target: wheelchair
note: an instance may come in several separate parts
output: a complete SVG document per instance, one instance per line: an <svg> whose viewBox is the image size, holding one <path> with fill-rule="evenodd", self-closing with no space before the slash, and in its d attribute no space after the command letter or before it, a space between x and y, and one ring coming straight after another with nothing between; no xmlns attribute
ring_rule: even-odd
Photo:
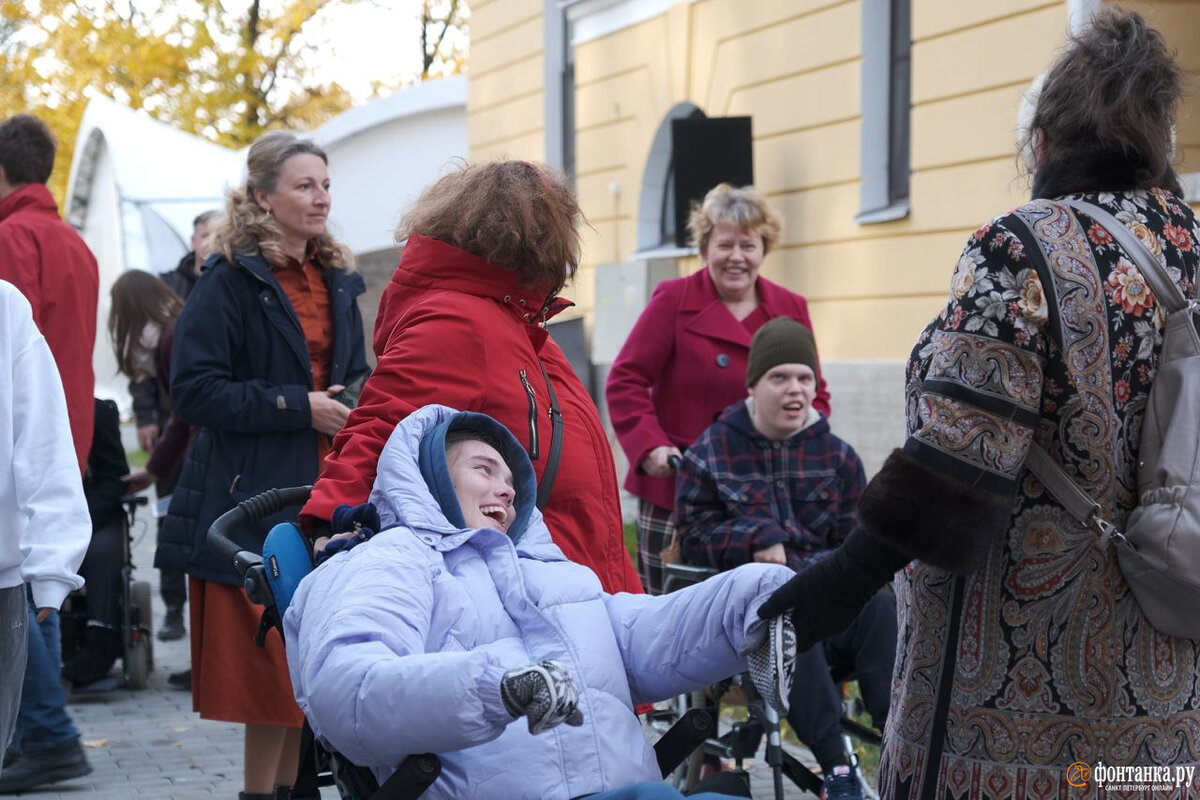
<svg viewBox="0 0 1200 800"><path fill-rule="evenodd" d="M283 637L282 618L302 578L314 568L309 542L293 522L280 522L267 535L261 554L244 549L231 539L228 532L305 503L311 492L311 486L281 489L271 489L240 503L213 522L206 535L208 546L234 568L241 578L249 600L265 608L257 640L260 646L272 627ZM415 800L437 779L441 769L439 758L431 753L410 755L381 786L370 769L353 764L315 739L306 720L302 735L300 773L290 796L296 800L320 797L319 787L334 785L344 800ZM716 716L706 708L687 709L654 745L658 765L664 778L676 771L698 745L716 736Z"/></svg>
<svg viewBox="0 0 1200 800"><path fill-rule="evenodd" d="M785 777L798 787L820 797L824 786L823 779L783 748L779 714L760 698L747 672L702 691L676 697L672 706L654 712L660 720L668 721L702 707L719 716L720 701L731 691L740 690L746 699L747 719L733 724L726 734L708 739L669 776L674 786L686 792L700 779L704 755L734 761L734 772L745 772L744 761L757 753L765 737L765 760L772 773L775 800L784 800L783 781ZM861 709L857 700L845 699L841 721L843 740L849 761L860 781L865 797L877 797L876 793L864 780L854 746L854 739L877 746L882 742L879 732L853 719ZM720 572L717 568L664 563L664 594L699 582ZM853 676L836 674L831 677L840 686Z"/></svg>
<svg viewBox="0 0 1200 800"><path fill-rule="evenodd" d="M123 510L121 525L122 556L119 574L119 587L116 596L119 612L122 671L121 680L108 676L90 684L74 687L73 692L83 694L105 692L123 688L134 690L147 689L153 665L151 586L148 581L134 580L134 566L131 555L133 530L137 508L148 505L148 498L143 495L132 495L121 498ZM60 620L63 661L68 660L79 650L88 618L86 603L87 585L81 589L70 593L60 613Z"/></svg>

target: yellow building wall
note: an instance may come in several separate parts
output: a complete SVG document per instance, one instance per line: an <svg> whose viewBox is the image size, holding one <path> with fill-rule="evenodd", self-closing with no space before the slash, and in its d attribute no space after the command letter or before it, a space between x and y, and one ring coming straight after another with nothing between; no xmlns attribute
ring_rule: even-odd
<svg viewBox="0 0 1200 800"><path fill-rule="evenodd" d="M709 116L752 115L756 184L785 220L781 246L767 258L763 274L807 296L825 361L904 359L918 332L940 308L957 255L971 232L991 217L1024 201L1029 187L1017 168L1014 127L1022 94L1063 43L1068 22L1066 0L1006 0L1002 3L912 0L911 212L906 218L882 224L859 225L861 0L703 0L673 5L660 16L582 44L575 49L577 188L586 217L584 265L570 294L584 314L593 308L594 265L625 260L636 247L639 189L652 140L667 111L678 102L692 101ZM489 0L472 6L469 129L472 159L500 157L544 158L543 0ZM1179 32L1200 33L1200 2L1134 2L1171 36L1186 69L1200 73L1200 37ZM1194 102L1179 121L1183 171L1200 171L1200 116ZM690 259L680 266L685 273L698 265Z"/></svg>
<svg viewBox="0 0 1200 800"><path fill-rule="evenodd" d="M537 160L544 160L544 0L472 0L471 5L470 40L470 80L468 94L468 137L471 160L478 161L509 157Z"/></svg>
<svg viewBox="0 0 1200 800"><path fill-rule="evenodd" d="M1121 5L1142 13L1151 25L1164 32L1177 54L1177 60L1187 76L1186 96L1177 121L1177 152L1181 158L1178 168L1181 173L1200 173L1200 2L1193 0L1132 0Z"/></svg>

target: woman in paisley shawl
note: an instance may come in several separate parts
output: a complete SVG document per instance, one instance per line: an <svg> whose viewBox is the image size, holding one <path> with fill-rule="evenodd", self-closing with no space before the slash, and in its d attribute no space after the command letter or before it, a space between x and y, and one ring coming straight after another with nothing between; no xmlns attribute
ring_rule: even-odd
<svg viewBox="0 0 1200 800"><path fill-rule="evenodd" d="M1101 224L1055 200L1073 197L1097 204L1116 216L1163 263L1185 294L1195 294L1200 232L1173 170L1173 125L1183 79L1161 35L1136 14L1108 7L1072 40L1044 78L1027 138L1033 181L1033 201L982 226L967 243L952 278L949 302L915 343L907 373L908 441L891 455L860 498L858 527L839 550L780 589L760 614L793 612L801 648L840 629L896 570L900 639L878 785L885 798L1097 797L1096 766L1195 765L1200 757L1200 642L1161 634L1150 625L1122 577L1114 552L1071 516L1025 468L1031 443L1042 445L1101 506L1103 516L1120 527L1135 504L1138 439L1162 344L1163 313L1141 274ZM1143 783L1121 797L1195 796L1200 784L1199 769L1167 793Z"/></svg>

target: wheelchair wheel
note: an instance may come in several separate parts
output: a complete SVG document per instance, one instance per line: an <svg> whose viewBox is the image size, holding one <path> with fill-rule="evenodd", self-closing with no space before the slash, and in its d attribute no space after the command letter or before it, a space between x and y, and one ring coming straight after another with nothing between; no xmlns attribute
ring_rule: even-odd
<svg viewBox="0 0 1200 800"><path fill-rule="evenodd" d="M134 690L142 690L147 688L150 669L149 661L150 657L148 643L143 640L127 643L124 658L127 688Z"/></svg>
<svg viewBox="0 0 1200 800"><path fill-rule="evenodd" d="M147 688L153 663L151 628L151 592L149 583L143 581L133 582L130 588L130 628L126 633L124 660L126 683L130 689L139 690Z"/></svg>

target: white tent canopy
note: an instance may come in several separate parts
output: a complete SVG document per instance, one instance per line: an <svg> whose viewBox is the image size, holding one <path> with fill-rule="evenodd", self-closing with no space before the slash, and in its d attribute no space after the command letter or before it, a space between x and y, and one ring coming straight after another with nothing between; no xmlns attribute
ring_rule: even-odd
<svg viewBox="0 0 1200 800"><path fill-rule="evenodd" d="M226 190L243 179L245 151L229 149L179 130L106 98L95 98L89 103L80 128L69 179L64 215L91 247L100 265L100 297L95 355L96 395L116 399L128 410L126 380L119 375L105 329L109 308L108 291L118 275L129 268L161 273L172 269L188 250L193 218L206 210L223 207ZM329 153L333 200L330 228L357 256L393 247L392 231L405 206L455 158L465 158L468 151L466 124L467 79L461 77L412 86L335 118L310 135Z"/></svg>

